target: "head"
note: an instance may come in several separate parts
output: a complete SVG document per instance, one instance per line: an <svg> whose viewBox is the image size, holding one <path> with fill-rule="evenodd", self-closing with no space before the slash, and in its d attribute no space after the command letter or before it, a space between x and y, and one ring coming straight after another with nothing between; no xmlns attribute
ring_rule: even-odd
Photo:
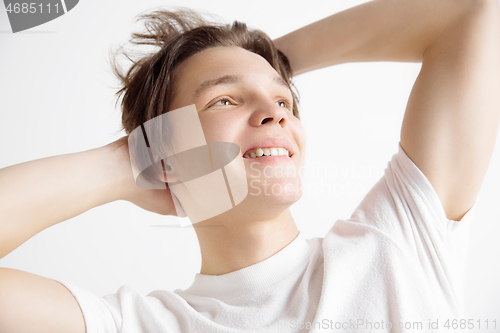
<svg viewBox="0 0 500 333"><path fill-rule="evenodd" d="M139 17L145 22L147 32L133 34L132 43L158 47L156 51L135 60L129 70L123 75L115 64L115 73L120 77L123 87L118 93L122 100L122 124L127 134L145 122L165 113L188 105L195 104L207 142L233 142L240 146L248 177L249 193L246 199L228 214L251 215L258 219L284 211L299 198L302 192L299 172L303 164L305 148L305 133L299 119L298 100L293 88L291 68L285 55L275 48L270 38L261 31L248 29L245 24L235 21L231 26L209 22L193 11L180 10L175 12L167 11L156 11ZM257 148L266 148L283 147L290 151L290 156L275 158L250 158Z"/></svg>

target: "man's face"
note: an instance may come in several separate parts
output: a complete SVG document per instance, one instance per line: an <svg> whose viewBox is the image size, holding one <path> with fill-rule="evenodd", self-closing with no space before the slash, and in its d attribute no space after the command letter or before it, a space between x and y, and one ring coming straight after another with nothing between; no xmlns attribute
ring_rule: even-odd
<svg viewBox="0 0 500 333"><path fill-rule="evenodd" d="M203 51L189 58L179 66L177 74L176 93L170 110L174 110L188 105L195 104L207 142L233 142L241 148L240 157L244 160L250 192L245 200L253 204L273 204L278 208L287 207L301 197L302 190L300 174L304 162L305 142L305 131L300 121L292 113L293 101L291 93L285 82L266 60L258 55L238 47L215 47ZM268 151L279 156L257 156Z"/></svg>

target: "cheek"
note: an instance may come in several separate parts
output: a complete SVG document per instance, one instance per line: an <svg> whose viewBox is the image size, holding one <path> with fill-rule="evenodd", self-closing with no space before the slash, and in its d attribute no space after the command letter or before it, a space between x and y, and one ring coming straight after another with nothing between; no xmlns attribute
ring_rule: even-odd
<svg viewBox="0 0 500 333"><path fill-rule="evenodd" d="M306 132L304 127L300 120L296 119L298 118L293 118L291 121L291 125L293 129L292 132L296 141L300 148L302 153L305 153L305 151L307 140Z"/></svg>
<svg viewBox="0 0 500 333"><path fill-rule="evenodd" d="M220 112L221 113L206 114L204 115L200 114L200 120L205 137L207 142L234 142L237 135L241 130L241 126L245 121L239 117L235 117L226 113Z"/></svg>

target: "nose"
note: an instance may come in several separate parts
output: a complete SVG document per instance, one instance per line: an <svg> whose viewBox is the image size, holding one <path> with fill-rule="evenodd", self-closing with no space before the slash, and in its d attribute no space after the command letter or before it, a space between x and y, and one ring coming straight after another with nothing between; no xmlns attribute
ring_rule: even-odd
<svg viewBox="0 0 500 333"><path fill-rule="evenodd" d="M266 103L256 108L250 119L251 126L260 126L265 124L272 125L277 124L283 128L287 125L289 110L280 106L275 103Z"/></svg>

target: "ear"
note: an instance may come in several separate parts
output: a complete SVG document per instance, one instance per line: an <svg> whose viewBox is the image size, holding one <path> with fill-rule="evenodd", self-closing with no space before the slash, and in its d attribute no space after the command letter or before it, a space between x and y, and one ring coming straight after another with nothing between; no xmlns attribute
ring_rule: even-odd
<svg viewBox="0 0 500 333"><path fill-rule="evenodd" d="M180 179L179 172L175 171L173 167L165 159L161 161L163 173L163 177L162 181L168 184L177 183ZM179 217L187 217L187 214L183 208L179 200L173 191L169 187L171 197L172 197L177 215Z"/></svg>
<svg viewBox="0 0 500 333"><path fill-rule="evenodd" d="M175 170L175 167L167 162L167 159L163 159L162 161L161 159L162 174L159 179L161 181L167 183L174 183L179 181L180 179L179 173Z"/></svg>

